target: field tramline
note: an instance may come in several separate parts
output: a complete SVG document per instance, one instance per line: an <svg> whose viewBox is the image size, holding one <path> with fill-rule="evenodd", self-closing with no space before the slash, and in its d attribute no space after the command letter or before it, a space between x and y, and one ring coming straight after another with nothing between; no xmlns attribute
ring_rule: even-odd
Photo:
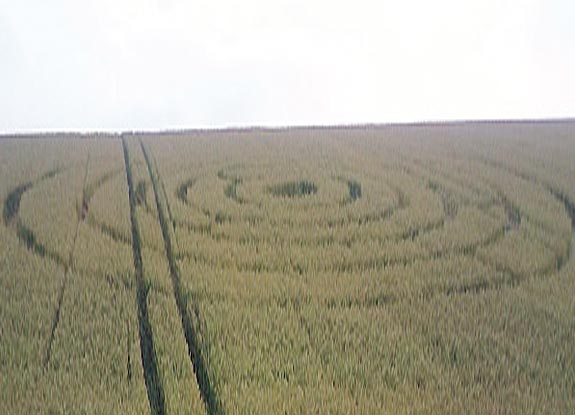
<svg viewBox="0 0 575 415"><path fill-rule="evenodd" d="M572 412L575 407L575 290L575 125L568 121L371 127L225 131L152 134L130 134L75 138L5 138L0 141L0 197L3 203L0 266L0 405L9 413L149 413L154 414L335 413L510 413Z"/></svg>

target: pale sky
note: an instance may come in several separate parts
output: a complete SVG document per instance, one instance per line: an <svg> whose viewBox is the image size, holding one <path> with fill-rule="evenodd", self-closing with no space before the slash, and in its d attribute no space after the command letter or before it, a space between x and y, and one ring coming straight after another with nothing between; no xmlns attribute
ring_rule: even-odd
<svg viewBox="0 0 575 415"><path fill-rule="evenodd" d="M402 122L430 120L575 117L575 2L567 0L473 0L313 1L199 0L0 0L0 132L51 131L131 130L262 125L266 126Z"/></svg>

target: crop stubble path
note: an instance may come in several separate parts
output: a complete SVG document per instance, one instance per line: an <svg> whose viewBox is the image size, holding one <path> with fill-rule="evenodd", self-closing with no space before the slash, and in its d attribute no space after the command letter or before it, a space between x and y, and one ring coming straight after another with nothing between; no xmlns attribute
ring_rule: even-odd
<svg viewBox="0 0 575 415"><path fill-rule="evenodd" d="M209 415L221 413L220 405L212 385L198 341L197 334L187 310L186 297L182 291L180 273L172 247L172 242L169 227L173 222L169 208L167 207L170 218L165 217L167 216L160 198L160 185L165 195L165 189L153 167L150 156L142 141L140 141L140 145L145 158L155 197L160 225L164 241L165 248L165 252L169 265L170 272L176 304L179 312L183 330L188 349L189 356L193 366L200 392L201 397ZM165 203L169 203L166 196Z"/></svg>

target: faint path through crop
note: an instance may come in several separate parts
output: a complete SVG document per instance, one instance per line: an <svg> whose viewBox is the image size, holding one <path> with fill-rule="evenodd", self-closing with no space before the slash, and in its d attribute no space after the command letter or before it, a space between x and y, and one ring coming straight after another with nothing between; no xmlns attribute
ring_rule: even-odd
<svg viewBox="0 0 575 415"><path fill-rule="evenodd" d="M82 200L81 205L79 208L74 236L70 250L67 262L64 267L65 268L63 281L60 289L56 308L53 319L48 343L46 349L46 353L43 365L45 370L50 360L53 343L56 331L60 318L61 308L70 270L74 266L72 262L78 235L79 234L80 224L83 219L82 211L84 210L86 190L86 186L90 160L90 154L89 152L86 161L82 189Z"/></svg>

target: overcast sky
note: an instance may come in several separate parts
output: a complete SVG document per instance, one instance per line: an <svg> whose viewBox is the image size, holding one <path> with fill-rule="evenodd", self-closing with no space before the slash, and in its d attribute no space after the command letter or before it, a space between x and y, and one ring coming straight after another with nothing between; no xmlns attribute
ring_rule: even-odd
<svg viewBox="0 0 575 415"><path fill-rule="evenodd" d="M265 125L324 124L490 118L575 117L575 2L567 0L481 0L477 1L443 0L318 1L194 0L0 0L0 132L43 130L120 130Z"/></svg>

